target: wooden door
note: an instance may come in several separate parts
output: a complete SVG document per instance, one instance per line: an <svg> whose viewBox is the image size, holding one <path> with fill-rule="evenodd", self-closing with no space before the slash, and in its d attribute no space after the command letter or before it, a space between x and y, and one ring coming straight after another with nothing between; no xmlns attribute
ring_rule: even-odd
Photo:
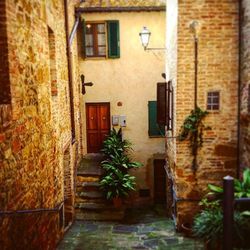
<svg viewBox="0 0 250 250"><path fill-rule="evenodd" d="M110 104L108 103L87 103L86 106L86 110L87 132L87 152L90 153L95 153L100 152L100 151L102 147L103 141L109 133L110 131Z"/></svg>
<svg viewBox="0 0 250 250"><path fill-rule="evenodd" d="M155 203L160 204L165 204L166 202L166 172L164 167L165 163L165 160L157 159L158 160L154 160L154 197Z"/></svg>

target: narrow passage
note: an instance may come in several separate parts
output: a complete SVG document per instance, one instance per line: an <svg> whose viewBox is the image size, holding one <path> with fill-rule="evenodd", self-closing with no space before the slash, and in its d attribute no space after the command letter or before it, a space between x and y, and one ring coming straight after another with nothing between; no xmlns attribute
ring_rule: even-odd
<svg viewBox="0 0 250 250"><path fill-rule="evenodd" d="M162 210L157 207L149 209L137 209L127 210L125 218L122 222L106 222L84 221L76 221L69 231L66 234L63 240L58 246L58 250L127 250L131 249L144 250L149 250L153 249L162 250L200 250L205 248L202 242L189 238L184 237L182 234L176 233L173 221L163 215Z"/></svg>

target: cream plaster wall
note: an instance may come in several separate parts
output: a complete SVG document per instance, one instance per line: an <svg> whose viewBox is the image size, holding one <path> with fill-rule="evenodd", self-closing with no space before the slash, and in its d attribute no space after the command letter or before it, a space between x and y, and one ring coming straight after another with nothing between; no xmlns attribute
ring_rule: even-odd
<svg viewBox="0 0 250 250"><path fill-rule="evenodd" d="M85 59L80 61L80 73L85 75L86 81L92 81L94 86L86 88L86 93L83 98L84 100L82 107L84 112L83 117L84 150L86 154L86 135L85 102L110 102L111 108L111 115L126 115L127 119L127 127L123 129L124 137L132 141L134 150L134 158L144 164L143 168L135 173L138 179L139 188L144 188L152 186L152 162L154 157L164 156L165 149L164 138L149 138L148 133L148 101L156 100L156 83L165 80L160 76L165 70L165 50L153 51L144 51L140 41L139 34L143 26L147 26L151 33L151 35L149 47L165 47L165 12L160 12L105 13L89 14L82 15L85 21L108 20L119 20L120 24L120 59ZM122 107L117 106L117 102L122 102Z"/></svg>

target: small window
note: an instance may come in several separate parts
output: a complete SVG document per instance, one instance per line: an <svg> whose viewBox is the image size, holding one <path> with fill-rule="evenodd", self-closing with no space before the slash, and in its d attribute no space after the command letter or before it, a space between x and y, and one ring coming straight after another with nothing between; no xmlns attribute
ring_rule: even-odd
<svg viewBox="0 0 250 250"><path fill-rule="evenodd" d="M87 22L83 21L83 37L84 57L88 58L95 57L99 57L119 58L120 54L119 27L119 21L93 22Z"/></svg>
<svg viewBox="0 0 250 250"><path fill-rule="evenodd" d="M156 119L157 113L157 101L149 101L148 104L148 113L149 125L149 129L148 131L149 137L164 137L165 133L164 129L166 128L164 127L166 126L157 124L157 117Z"/></svg>
<svg viewBox="0 0 250 250"><path fill-rule="evenodd" d="M207 110L219 110L220 108L220 92L216 91L212 92L208 92L207 97Z"/></svg>

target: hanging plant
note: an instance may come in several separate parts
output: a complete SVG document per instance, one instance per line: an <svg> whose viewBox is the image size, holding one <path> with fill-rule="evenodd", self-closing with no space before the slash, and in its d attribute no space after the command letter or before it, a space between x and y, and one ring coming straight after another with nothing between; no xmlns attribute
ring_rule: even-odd
<svg viewBox="0 0 250 250"><path fill-rule="evenodd" d="M203 141L203 130L205 129L209 129L211 128L205 126L203 122L204 118L208 115L208 111L203 111L201 108L197 107L195 109L191 111L190 115L186 117L182 126L181 125L181 130L179 136L178 134L178 139L181 141L188 139L190 143L190 146L192 150L192 154L194 157L192 166L195 171L197 169L196 158L198 151L199 148L202 147Z"/></svg>

